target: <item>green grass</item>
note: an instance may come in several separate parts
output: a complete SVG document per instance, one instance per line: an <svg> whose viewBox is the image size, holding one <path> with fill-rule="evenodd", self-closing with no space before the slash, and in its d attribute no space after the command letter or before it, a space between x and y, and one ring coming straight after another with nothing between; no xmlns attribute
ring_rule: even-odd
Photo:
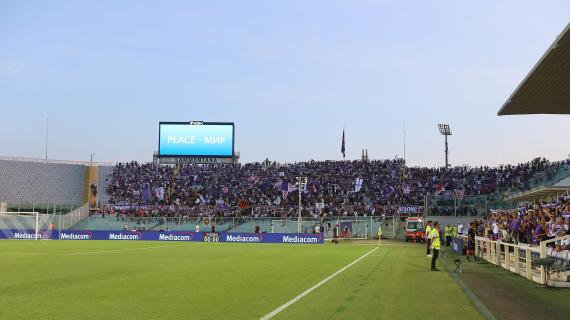
<svg viewBox="0 0 570 320"><path fill-rule="evenodd" d="M0 241L0 319L36 318L65 320L73 319L258 319L371 250L375 246L341 245L307 245L223 244L108 241ZM459 287L446 272L429 272L429 262L420 246L391 243L384 246L280 313L275 319L431 319L459 319L481 319L481 316Z"/></svg>
<svg viewBox="0 0 570 320"><path fill-rule="evenodd" d="M462 267L465 272L459 275L461 279L473 292L483 304L487 306L497 319L515 319L519 320L544 319L566 319L570 313L570 290L563 288L537 288L536 283L525 279L519 275L513 273L489 263L463 262ZM452 254L453 259L458 257ZM465 257L460 258L465 262Z"/></svg>

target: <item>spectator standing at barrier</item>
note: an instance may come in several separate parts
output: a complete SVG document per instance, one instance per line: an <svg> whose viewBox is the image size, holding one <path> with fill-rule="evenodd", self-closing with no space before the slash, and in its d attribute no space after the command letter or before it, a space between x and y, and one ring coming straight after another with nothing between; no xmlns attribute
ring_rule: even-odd
<svg viewBox="0 0 570 320"><path fill-rule="evenodd" d="M500 227L498 222L497 221L493 221L492 224L493 240L496 241L499 239Z"/></svg>
<svg viewBox="0 0 570 320"><path fill-rule="evenodd" d="M446 225L445 228L445 233L446 247L447 247L451 246L452 238L453 233L452 228L450 225Z"/></svg>
<svg viewBox="0 0 570 320"><path fill-rule="evenodd" d="M260 233L260 229L259 224L256 224L254 233Z"/></svg>
<svg viewBox="0 0 570 320"><path fill-rule="evenodd" d="M200 225L197 223L195 227L195 232L198 232L196 233L200 232Z"/></svg>
<svg viewBox="0 0 570 320"><path fill-rule="evenodd" d="M431 244L431 248L433 252L432 258L431 261L431 271L439 271L436 267L436 262L439 255L439 252L441 248L441 244L439 228L439 223L436 221L431 231L430 232Z"/></svg>
<svg viewBox="0 0 570 320"><path fill-rule="evenodd" d="M570 249L569 242L570 244L570 239L565 239L563 240L556 240L555 243L555 247L554 251L556 252L560 252L564 250L568 250ZM567 234L563 231L559 231L559 232L557 235L557 237L563 237Z"/></svg>
<svg viewBox="0 0 570 320"><path fill-rule="evenodd" d="M463 225L459 220L458 223L457 229L459 234L463 234L464 232L464 227Z"/></svg>
<svg viewBox="0 0 570 320"><path fill-rule="evenodd" d="M484 226L481 219L481 221L477 222L476 223L476 234L481 237L484 236Z"/></svg>
<svg viewBox="0 0 570 320"><path fill-rule="evenodd" d="M426 253L427 257L431 257L431 232L433 228L432 227L432 221L430 220L428 220L427 225L425 231L426 250Z"/></svg>
<svg viewBox="0 0 570 320"><path fill-rule="evenodd" d="M565 228L565 222L563 217L559 216L554 221L554 217L552 221L553 221L549 236L550 236L550 239L553 239L557 237L562 231L564 234L568 231Z"/></svg>
<svg viewBox="0 0 570 320"><path fill-rule="evenodd" d="M470 261L470 256L474 256L475 246L475 242L476 228L475 223L471 223L468 232L467 242L466 253L467 257L467 261ZM475 261L477 261L477 257L474 257Z"/></svg>
<svg viewBox="0 0 570 320"><path fill-rule="evenodd" d="M511 237L512 241L516 244L518 244L520 240L520 232L522 220L520 216L516 213L513 213L514 218L512 223L511 226Z"/></svg>
<svg viewBox="0 0 570 320"><path fill-rule="evenodd" d="M541 217L536 227L533 234L533 238L534 244L538 245L543 239L546 235L545 223L543 219Z"/></svg>

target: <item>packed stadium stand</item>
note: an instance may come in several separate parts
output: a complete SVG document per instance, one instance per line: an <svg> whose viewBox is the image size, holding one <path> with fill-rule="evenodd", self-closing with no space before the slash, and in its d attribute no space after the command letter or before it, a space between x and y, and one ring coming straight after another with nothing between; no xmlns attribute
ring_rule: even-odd
<svg viewBox="0 0 570 320"><path fill-rule="evenodd" d="M201 216L205 215L269 217L280 217L295 216L298 203L298 190L295 185L296 176L307 176L308 180L302 191L304 215L325 216L381 215L389 203L408 206L424 206L427 195L452 199L459 198L468 203L468 196L496 196L512 192L527 190L538 184L552 184L566 176L565 165L559 162L550 162L544 159L537 159L523 164L502 166L496 168L486 167L420 168L407 166L400 160L362 161L315 161L290 164L280 164L269 161L239 165L191 165L163 166L133 162L115 166L106 184L110 204L128 215L161 216ZM484 207L478 204L471 204L459 208L460 213L468 215L482 214ZM435 212L441 215L457 213L457 209L451 211L443 207Z"/></svg>
<svg viewBox="0 0 570 320"><path fill-rule="evenodd" d="M84 165L82 164L44 162L31 160L9 159L5 158L0 160L0 197L0 201L7 202L10 204L20 203L25 204L56 204L60 205L67 204L74 205L81 204L82 200L82 188L84 176Z"/></svg>

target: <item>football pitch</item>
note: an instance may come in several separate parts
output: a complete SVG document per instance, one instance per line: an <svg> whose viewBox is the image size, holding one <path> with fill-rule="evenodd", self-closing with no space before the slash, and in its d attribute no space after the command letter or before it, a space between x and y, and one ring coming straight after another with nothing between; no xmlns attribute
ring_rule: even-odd
<svg viewBox="0 0 570 320"><path fill-rule="evenodd" d="M5 319L199 319L316 319L431 319L480 319L484 317L448 272L430 272L428 259L422 246L397 242L388 242L378 247L372 244L358 245L354 244L296 245L152 242L105 241L0 241L0 318Z"/></svg>

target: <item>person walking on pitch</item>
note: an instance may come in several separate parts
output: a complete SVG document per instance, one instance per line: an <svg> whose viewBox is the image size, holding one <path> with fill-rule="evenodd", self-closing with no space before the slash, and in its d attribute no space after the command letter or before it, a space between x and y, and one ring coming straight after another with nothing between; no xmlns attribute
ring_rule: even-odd
<svg viewBox="0 0 570 320"><path fill-rule="evenodd" d="M378 230L378 244L379 246L381 242L382 232L383 234L382 230L381 225L380 223Z"/></svg>

